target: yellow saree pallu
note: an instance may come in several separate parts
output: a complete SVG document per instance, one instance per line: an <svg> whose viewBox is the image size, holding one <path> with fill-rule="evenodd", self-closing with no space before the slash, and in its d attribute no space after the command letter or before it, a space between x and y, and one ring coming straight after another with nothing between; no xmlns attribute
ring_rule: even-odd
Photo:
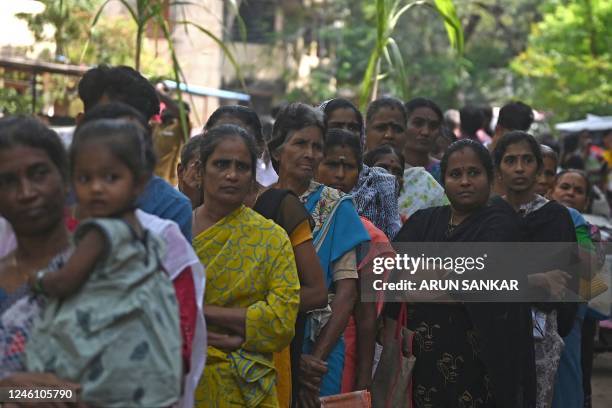
<svg viewBox="0 0 612 408"><path fill-rule="evenodd" d="M196 391L195 400L198 407L277 407L276 374L271 353L281 350L289 344L294 334L294 326L299 304L299 282L292 247L283 229L248 208L242 206L193 239L193 244L196 252L207 272L207 285L204 305L247 308L245 341L240 349L227 353L213 347L208 347L208 356L204 374ZM207 330L220 333L228 333L224 328L209 326Z"/></svg>

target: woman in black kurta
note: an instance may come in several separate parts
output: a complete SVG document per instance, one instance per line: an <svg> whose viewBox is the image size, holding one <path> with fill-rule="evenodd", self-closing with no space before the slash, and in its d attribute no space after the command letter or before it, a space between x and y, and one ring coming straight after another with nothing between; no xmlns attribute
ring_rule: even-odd
<svg viewBox="0 0 612 408"><path fill-rule="evenodd" d="M410 303L408 307L408 327L415 332L413 347L416 363L413 375L413 396L415 407L530 407L535 391L533 372L533 347L530 334L531 327L529 310L521 304L445 303ZM451 205L420 210L410 217L397 236L395 242L516 242L520 240L520 232L515 215L506 208L487 206L493 176L493 166L487 150L481 144L468 140L462 140L451 145L441 163L443 182ZM396 320L400 304L388 304L385 310L386 317Z"/></svg>
<svg viewBox="0 0 612 408"><path fill-rule="evenodd" d="M544 296L550 299L557 298L565 302L533 303L533 310L539 317L534 323L534 332L540 332L535 342L535 360L537 383L536 406L540 408L551 407L553 399L554 385L563 347L562 337L567 336L574 325L578 304L567 295L578 292L579 255L576 248L569 244L566 248L554 250L559 246L553 245L547 246L540 251L532 264L534 268L526 272L530 275L530 292L538 299ZM551 201L535 193L537 177L543 166L543 160L540 146L534 137L523 131L513 131L505 134L498 142L493 153L498 176L506 194L493 200L493 206L510 208L520 217L523 241L535 243L576 242L575 228L567 208L557 202Z"/></svg>

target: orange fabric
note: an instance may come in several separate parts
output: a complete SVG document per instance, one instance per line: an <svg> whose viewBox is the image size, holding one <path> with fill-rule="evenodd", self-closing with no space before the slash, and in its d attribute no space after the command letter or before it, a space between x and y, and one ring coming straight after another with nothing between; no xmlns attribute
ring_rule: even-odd
<svg viewBox="0 0 612 408"><path fill-rule="evenodd" d="M290 349L288 347L277 353L273 353L273 360L277 375L277 381L276 385L277 389L277 396L280 407L289 407L291 400L291 372ZM307 219L306 219L293 230L289 238L292 246L294 248L302 243L313 239L310 225Z"/></svg>
<svg viewBox="0 0 612 408"><path fill-rule="evenodd" d="M322 408L371 408L371 397L369 391L355 391L357 392L346 393L320 398Z"/></svg>
<svg viewBox="0 0 612 408"><path fill-rule="evenodd" d="M308 220L306 219L295 228L292 232L289 237L291 242L291 244L294 248L302 243L313 239L312 232L310 225Z"/></svg>

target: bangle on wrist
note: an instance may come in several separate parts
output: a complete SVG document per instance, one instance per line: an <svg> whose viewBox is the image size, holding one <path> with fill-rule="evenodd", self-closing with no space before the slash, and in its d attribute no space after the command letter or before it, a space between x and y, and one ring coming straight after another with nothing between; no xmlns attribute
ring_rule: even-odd
<svg viewBox="0 0 612 408"><path fill-rule="evenodd" d="M36 272L34 284L32 288L36 293L45 294L42 284L44 277L47 274L48 270L47 268L39 270Z"/></svg>

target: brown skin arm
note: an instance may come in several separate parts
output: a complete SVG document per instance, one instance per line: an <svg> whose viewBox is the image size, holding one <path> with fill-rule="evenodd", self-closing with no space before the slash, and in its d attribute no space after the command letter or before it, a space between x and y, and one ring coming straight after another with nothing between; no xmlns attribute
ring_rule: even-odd
<svg viewBox="0 0 612 408"><path fill-rule="evenodd" d="M371 386L372 376L372 369L375 349L376 333L376 303L372 302L358 302L354 311L354 315L356 327L357 347L357 364L355 382L355 390L360 390L367 389Z"/></svg>
<svg viewBox="0 0 612 408"><path fill-rule="evenodd" d="M327 291L323 277L324 273L313 245L311 239L294 247L294 252L300 284L300 312L307 312L319 308L325 307L327 303Z"/></svg>
<svg viewBox="0 0 612 408"><path fill-rule="evenodd" d="M65 265L59 270L47 273L43 278L41 284L45 293L52 297L64 298L76 293L88 278L96 263L103 253L106 243L106 238L96 229L92 229L86 233ZM30 284L35 284L36 276L35 275L30 278Z"/></svg>
<svg viewBox="0 0 612 408"><path fill-rule="evenodd" d="M209 305L204 306L204 313L207 323L216 326L225 328L243 339L246 337L246 308L232 308Z"/></svg>
<svg viewBox="0 0 612 408"><path fill-rule="evenodd" d="M325 360L344 331L357 299L357 279L342 279L335 282L336 290L336 294L331 304L332 313L330 319L321 332L315 344L311 355L303 355L300 365L300 381L302 385L299 398L301 406L308 408L312 408L320 406L318 399L320 385L323 377L327 370Z"/></svg>
<svg viewBox="0 0 612 408"><path fill-rule="evenodd" d="M357 279L342 279L335 282L336 290L336 294L331 304L332 313L330 319L321 332L313 348L312 356L321 360L325 360L346 328L350 316L357 300Z"/></svg>
<svg viewBox="0 0 612 408"><path fill-rule="evenodd" d="M301 386L298 398L299 406L305 408L318 408L320 405L319 398L320 390L320 386L323 376L328 372L327 365L325 362L310 355L302 354L300 361L300 382Z"/></svg>

